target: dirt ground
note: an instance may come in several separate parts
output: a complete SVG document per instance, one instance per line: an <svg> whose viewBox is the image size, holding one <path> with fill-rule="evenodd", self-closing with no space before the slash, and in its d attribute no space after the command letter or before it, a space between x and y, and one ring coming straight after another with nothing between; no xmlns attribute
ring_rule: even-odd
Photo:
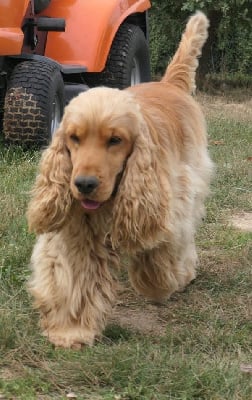
<svg viewBox="0 0 252 400"><path fill-rule="evenodd" d="M247 212L248 213L242 212L234 215L230 218L230 222L236 229L247 232L252 232L252 211L251 213Z"/></svg>
<svg viewBox="0 0 252 400"><path fill-rule="evenodd" d="M127 282L119 293L119 299L109 323L118 325L123 328L126 328L135 332L142 333L146 335L162 336L165 335L168 322L173 322L176 316L172 312L167 305L168 302L163 304L154 304L137 295Z"/></svg>

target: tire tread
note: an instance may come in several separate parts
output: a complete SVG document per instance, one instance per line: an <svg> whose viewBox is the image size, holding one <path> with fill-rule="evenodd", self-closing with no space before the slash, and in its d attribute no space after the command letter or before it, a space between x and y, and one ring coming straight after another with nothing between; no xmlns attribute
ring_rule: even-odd
<svg viewBox="0 0 252 400"><path fill-rule="evenodd" d="M46 62L30 61L24 61L15 66L10 77L5 97L3 124L3 130L5 141L23 145L36 145L40 146L48 143L48 121L47 117L48 111L48 95L54 76L59 70L55 65Z"/></svg>

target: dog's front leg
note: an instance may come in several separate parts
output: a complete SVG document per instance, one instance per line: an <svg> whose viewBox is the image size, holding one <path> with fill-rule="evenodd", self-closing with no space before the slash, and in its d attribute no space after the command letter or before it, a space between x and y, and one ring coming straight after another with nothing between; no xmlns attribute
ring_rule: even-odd
<svg viewBox="0 0 252 400"><path fill-rule="evenodd" d="M171 246L169 243L164 243L158 247L138 254L132 257L132 261L128 268L128 272L131 284L136 291L147 298L158 302L162 302L167 299L176 291L180 291L195 278L195 269L197 258L194 242L184 243L180 249L174 250L175 246Z"/></svg>
<svg viewBox="0 0 252 400"><path fill-rule="evenodd" d="M39 237L34 249L31 262L33 272L29 282L29 290L34 298L34 305L40 311L41 317L40 324L43 330L43 334L56 346L68 348L79 348L84 344L92 345L95 338L100 335L105 325L106 319L111 312L115 297L116 283L108 267L108 253L102 242L97 239L88 243L88 238L84 238L79 235L73 238L73 233L67 235L66 229L64 232L43 234Z"/></svg>

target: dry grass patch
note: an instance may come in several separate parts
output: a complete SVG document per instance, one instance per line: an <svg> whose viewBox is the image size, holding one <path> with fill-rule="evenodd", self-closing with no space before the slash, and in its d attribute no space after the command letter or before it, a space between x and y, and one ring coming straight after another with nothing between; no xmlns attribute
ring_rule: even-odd
<svg viewBox="0 0 252 400"><path fill-rule="evenodd" d="M228 119L252 123L252 101L251 97L247 94L244 98L244 93L240 91L235 91L228 96L224 95L210 95L203 93L199 93L197 97L199 102L202 106L205 113L209 118L216 118L216 116L221 117L225 119Z"/></svg>

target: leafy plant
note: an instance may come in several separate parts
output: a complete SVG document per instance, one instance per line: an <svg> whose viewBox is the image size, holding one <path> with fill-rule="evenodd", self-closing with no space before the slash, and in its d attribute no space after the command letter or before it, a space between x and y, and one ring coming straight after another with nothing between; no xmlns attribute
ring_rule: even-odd
<svg viewBox="0 0 252 400"><path fill-rule="evenodd" d="M210 21L209 38L204 48L199 69L199 77L204 78L207 73L228 73L239 72L240 74L249 75L252 69L252 4L250 0L181 0L177 1L171 0L163 0L162 2L155 0L152 1L150 30L152 61L152 70L154 74L162 73L169 59L174 52L179 40L181 32L184 28L188 16L197 10L202 10L207 14Z"/></svg>

